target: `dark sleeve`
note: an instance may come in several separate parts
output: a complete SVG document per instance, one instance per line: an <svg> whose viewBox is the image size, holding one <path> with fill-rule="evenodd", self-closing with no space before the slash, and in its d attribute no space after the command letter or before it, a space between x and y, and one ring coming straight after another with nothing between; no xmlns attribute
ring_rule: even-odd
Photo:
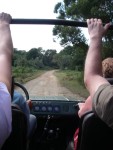
<svg viewBox="0 0 113 150"><path fill-rule="evenodd" d="M103 84L105 85L101 85L96 92L93 98L92 107L93 105L93 110L97 115L99 117L110 127L113 129L113 85L107 84Z"/></svg>

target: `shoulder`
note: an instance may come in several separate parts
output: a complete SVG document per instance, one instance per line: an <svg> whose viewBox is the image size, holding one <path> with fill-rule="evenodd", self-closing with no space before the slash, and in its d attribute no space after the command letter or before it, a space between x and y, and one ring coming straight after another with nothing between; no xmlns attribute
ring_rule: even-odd
<svg viewBox="0 0 113 150"><path fill-rule="evenodd" d="M97 90L94 95L93 100L93 105L95 106L99 104L97 103L104 103L108 101L109 101L109 99L113 98L113 85L112 85L108 83L101 85Z"/></svg>
<svg viewBox="0 0 113 150"><path fill-rule="evenodd" d="M92 104L93 108L93 110L95 110L102 113L103 110L104 112L106 108L107 109L109 107L111 106L109 105L113 106L113 105L111 105L112 102L113 104L113 85L112 85L108 83L106 84L104 84L99 87L94 95L92 102L93 106Z"/></svg>
<svg viewBox="0 0 113 150"><path fill-rule="evenodd" d="M105 96L106 95L111 93L112 95L113 93L113 85L112 85L108 83L107 83L105 84L104 84L100 86L99 87L95 93L94 95L94 99L98 98L99 96L100 98Z"/></svg>
<svg viewBox="0 0 113 150"><path fill-rule="evenodd" d="M112 116L113 112L113 85L107 84L100 86L95 94L93 98L93 111L105 122L113 129L113 114Z"/></svg>

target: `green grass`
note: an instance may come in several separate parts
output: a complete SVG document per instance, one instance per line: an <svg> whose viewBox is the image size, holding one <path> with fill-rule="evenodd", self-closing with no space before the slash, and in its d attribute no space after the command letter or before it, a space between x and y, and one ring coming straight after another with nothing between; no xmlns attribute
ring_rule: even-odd
<svg viewBox="0 0 113 150"><path fill-rule="evenodd" d="M47 70L37 70L33 68L18 67L14 67L16 68L13 68L13 74L15 81L21 83L25 83L31 80L36 78L37 77L38 77L46 71Z"/></svg>
<svg viewBox="0 0 113 150"><path fill-rule="evenodd" d="M89 94L84 85L83 78L83 72L74 71L70 70L65 70L63 71L56 71L55 74L58 78L61 84L62 85L67 88L73 93L77 94L85 98L89 95Z"/></svg>

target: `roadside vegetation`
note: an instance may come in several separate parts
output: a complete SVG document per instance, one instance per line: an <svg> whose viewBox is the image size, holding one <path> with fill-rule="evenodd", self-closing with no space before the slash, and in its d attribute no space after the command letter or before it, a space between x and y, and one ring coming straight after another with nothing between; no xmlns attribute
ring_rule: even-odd
<svg viewBox="0 0 113 150"><path fill-rule="evenodd" d="M24 83L28 82L29 81L38 77L46 71L47 70L37 70L33 68L18 67L13 67L13 76L15 81L23 84Z"/></svg>
<svg viewBox="0 0 113 150"><path fill-rule="evenodd" d="M60 82L61 85L67 88L73 93L75 93L81 96L82 97L87 98L88 94L89 95L87 90L86 89L84 85L83 78L83 72L78 71L66 70L59 70L55 72L55 74L58 78Z"/></svg>
<svg viewBox="0 0 113 150"><path fill-rule="evenodd" d="M45 52L42 48L38 47L40 48L33 48L27 52L24 50L19 50L15 48L14 48L13 65L13 75L15 79L15 81L22 83L24 83L35 78L39 76L47 70L52 69L50 68L55 68L57 67L55 63L54 65L54 62L52 62L54 54L56 54L56 51L54 50L49 50Z"/></svg>

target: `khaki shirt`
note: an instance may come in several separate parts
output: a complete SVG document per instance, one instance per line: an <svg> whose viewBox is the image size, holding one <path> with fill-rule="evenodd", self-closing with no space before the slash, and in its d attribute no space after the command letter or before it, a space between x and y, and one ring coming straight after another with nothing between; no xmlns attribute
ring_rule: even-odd
<svg viewBox="0 0 113 150"><path fill-rule="evenodd" d="M110 127L113 129L113 85L107 84L103 84L105 85L101 85L96 92L93 98L93 104L92 104L94 112Z"/></svg>

